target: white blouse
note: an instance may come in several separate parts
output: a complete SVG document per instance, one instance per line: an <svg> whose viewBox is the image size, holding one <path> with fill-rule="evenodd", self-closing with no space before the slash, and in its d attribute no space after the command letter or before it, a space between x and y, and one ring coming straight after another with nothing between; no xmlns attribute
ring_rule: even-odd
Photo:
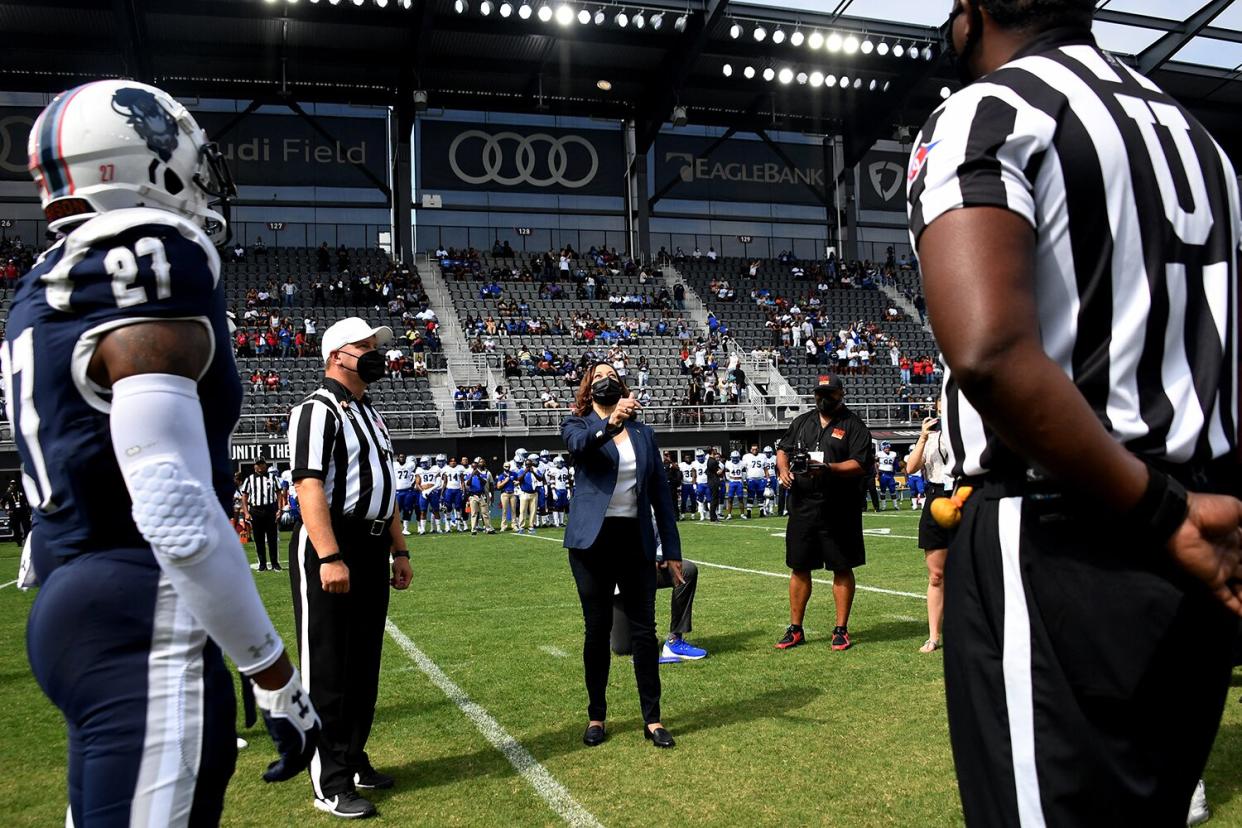
<svg viewBox="0 0 1242 828"><path fill-rule="evenodd" d="M631 438L615 444L619 454L617 481L610 501L604 517L615 517L638 518L637 491L637 468L636 455Z"/></svg>

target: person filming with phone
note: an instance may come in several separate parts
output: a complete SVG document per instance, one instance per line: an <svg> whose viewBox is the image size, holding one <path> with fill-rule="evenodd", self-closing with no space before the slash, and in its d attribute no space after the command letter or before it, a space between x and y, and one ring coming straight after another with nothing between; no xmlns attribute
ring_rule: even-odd
<svg viewBox="0 0 1242 828"><path fill-rule="evenodd" d="M941 648L941 629L944 605L943 577L947 552L955 530L942 527L933 517L932 504L937 500L951 495L953 487L951 471L953 465L950 442L940 429L940 417L936 416L923 419L920 435L907 459L905 470L908 476L923 472L925 499L918 529L918 545L924 552L928 575L927 600L928 605L929 637L919 650L925 654ZM941 410L937 401L937 416Z"/></svg>
<svg viewBox="0 0 1242 828"><path fill-rule="evenodd" d="M789 589L790 624L776 647L785 650L806 643L803 620L812 589L812 571L822 568L832 569L836 617L832 637L833 650L847 650L851 645L847 625L856 587L853 569L866 563L859 501L875 456L871 433L859 416L844 405L844 387L836 375L821 376L814 393L815 409L798 416L778 443L777 462L779 484L789 491L787 506L790 515L786 535L786 565L792 570Z"/></svg>

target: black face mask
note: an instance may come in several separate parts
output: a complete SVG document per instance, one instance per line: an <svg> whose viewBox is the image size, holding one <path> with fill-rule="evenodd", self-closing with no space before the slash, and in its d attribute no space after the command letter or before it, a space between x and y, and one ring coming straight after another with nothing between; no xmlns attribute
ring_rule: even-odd
<svg viewBox="0 0 1242 828"><path fill-rule="evenodd" d="M817 397L816 402L816 407L819 413L825 416L830 416L836 413L842 406L844 402L828 397Z"/></svg>
<svg viewBox="0 0 1242 828"><path fill-rule="evenodd" d="M360 355L348 354L355 357L356 363L356 368L343 367L358 374L359 378L368 385L382 378L386 374L383 356L376 350L370 350Z"/></svg>
<svg viewBox="0 0 1242 828"><path fill-rule="evenodd" d="M622 394L622 386L617 378L609 376L597 380L591 384L592 399L601 405L606 407L614 405L619 402Z"/></svg>
<svg viewBox="0 0 1242 828"><path fill-rule="evenodd" d="M969 65L970 56L976 50L982 35L983 23L981 10L976 0L971 13L971 30L961 51L957 51L953 41L952 30L954 22L959 15L965 13L965 7L959 3L955 5L942 31L942 50L955 70L963 86L968 86L977 79L972 75Z"/></svg>

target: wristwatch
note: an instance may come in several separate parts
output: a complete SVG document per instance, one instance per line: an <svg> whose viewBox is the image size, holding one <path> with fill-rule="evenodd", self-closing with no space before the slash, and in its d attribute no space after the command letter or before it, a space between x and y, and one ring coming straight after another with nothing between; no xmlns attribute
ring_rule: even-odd
<svg viewBox="0 0 1242 828"><path fill-rule="evenodd" d="M319 557L319 563L323 564L341 561L343 560L343 555L339 552L325 556Z"/></svg>
<svg viewBox="0 0 1242 828"><path fill-rule="evenodd" d="M390 556L394 559L399 558L403 558L410 559L410 553L408 549L393 550Z"/></svg>

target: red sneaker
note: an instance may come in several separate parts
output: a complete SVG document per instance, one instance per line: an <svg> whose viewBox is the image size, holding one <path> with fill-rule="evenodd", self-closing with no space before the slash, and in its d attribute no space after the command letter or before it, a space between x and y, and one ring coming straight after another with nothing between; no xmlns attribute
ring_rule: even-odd
<svg viewBox="0 0 1242 828"><path fill-rule="evenodd" d="M788 649L805 643L805 636L801 627L790 625L785 632L784 636L775 645L777 649Z"/></svg>
<svg viewBox="0 0 1242 828"><path fill-rule="evenodd" d="M848 632L846 627L839 626L834 628L832 635L832 640L831 645L833 650L844 650L848 649L852 646L850 640Z"/></svg>

